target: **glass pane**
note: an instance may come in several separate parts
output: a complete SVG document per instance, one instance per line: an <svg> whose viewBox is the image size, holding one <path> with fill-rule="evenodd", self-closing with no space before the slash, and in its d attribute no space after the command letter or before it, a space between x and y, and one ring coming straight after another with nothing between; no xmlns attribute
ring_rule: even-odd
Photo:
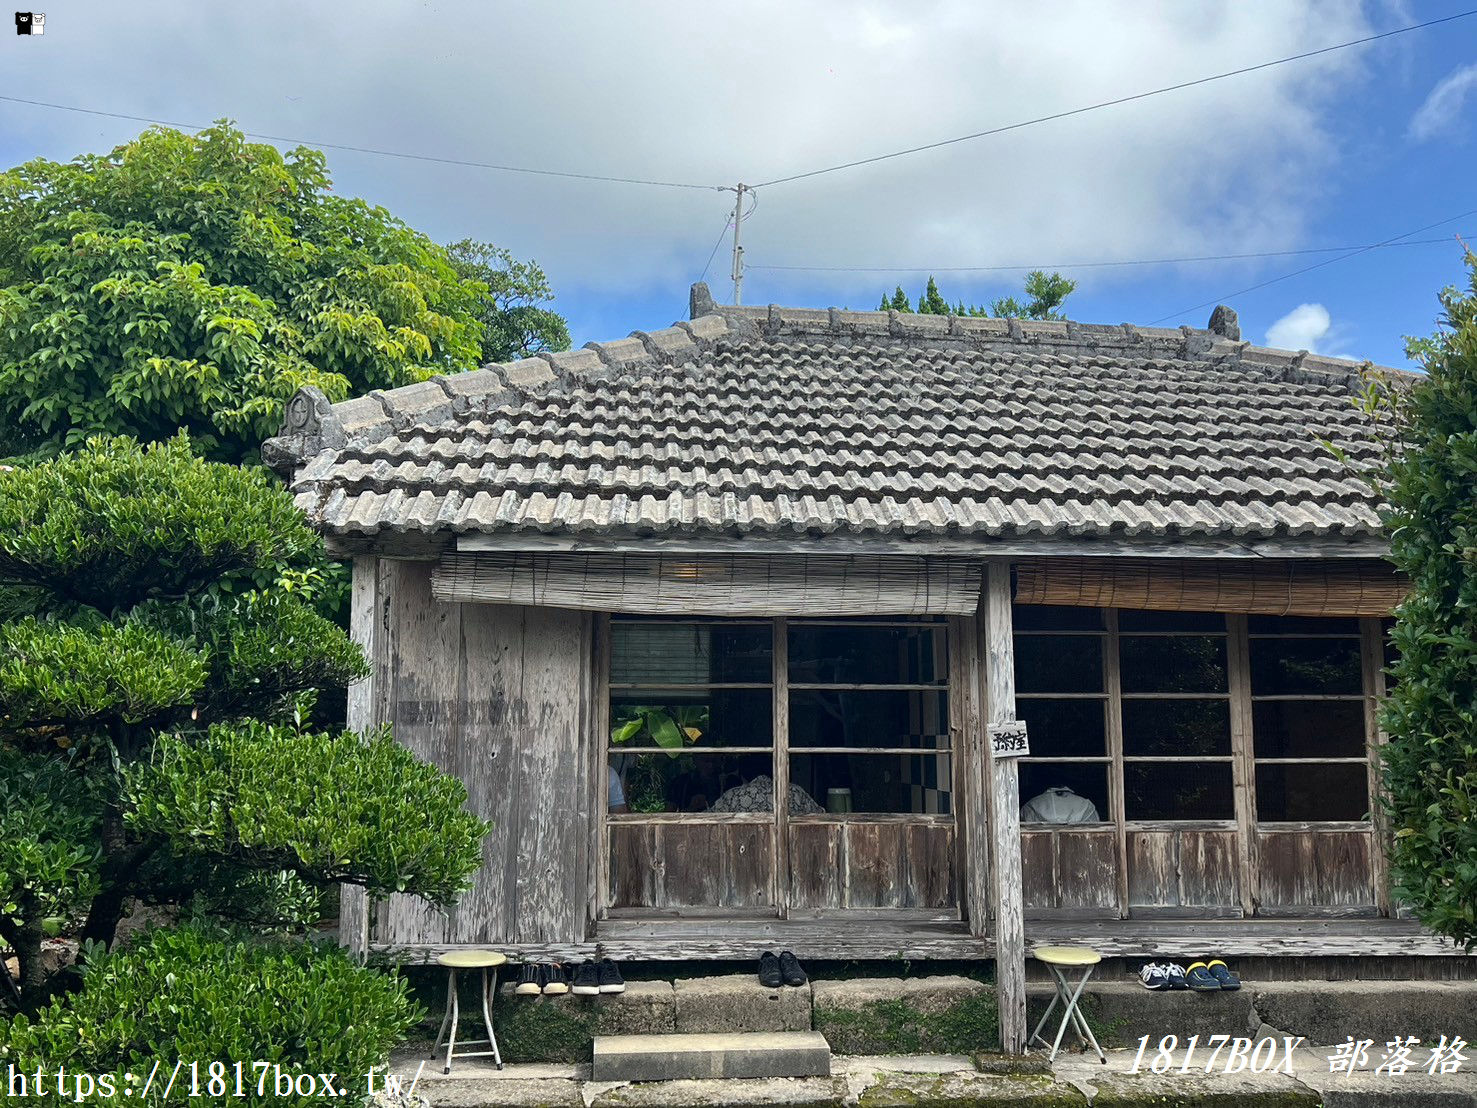
<svg viewBox="0 0 1477 1108"><path fill-rule="evenodd" d="M1104 629L1103 610L1094 608L1042 605L1015 605L1013 611L1013 625L1016 630L1100 630Z"/></svg>
<svg viewBox="0 0 1477 1108"><path fill-rule="evenodd" d="M1108 766L1104 764L1082 763L1038 763L1023 761L1020 766L1019 793L1022 800L1021 819L1023 823L1074 823L1107 821L1110 810L1108 800Z"/></svg>
<svg viewBox="0 0 1477 1108"><path fill-rule="evenodd" d="M1354 618L1338 618L1256 615L1248 617L1248 629L1250 634L1340 634L1357 635L1359 631L1358 620Z"/></svg>
<svg viewBox="0 0 1477 1108"><path fill-rule="evenodd" d="M790 693L790 747L892 747L937 749L949 747L947 695L944 691L891 691L800 690Z"/></svg>
<svg viewBox="0 0 1477 1108"><path fill-rule="evenodd" d="M1048 636L1018 636L1015 640L1015 663L1017 691L1021 693L1044 692L1103 692L1102 661L1103 639L1096 636Z"/></svg>
<svg viewBox="0 0 1477 1108"><path fill-rule="evenodd" d="M1125 806L1127 820L1196 819L1230 820L1234 818L1234 808L1231 764L1227 762L1194 764L1172 763L1126 763L1124 769Z"/></svg>
<svg viewBox="0 0 1477 1108"><path fill-rule="evenodd" d="M1105 701L1096 699L1044 700L1022 698L1017 700L1017 716L1027 723L1029 743L1032 753L1038 756L1064 757L1069 756L1102 756L1106 754Z"/></svg>
<svg viewBox="0 0 1477 1108"><path fill-rule="evenodd" d="M1330 694L1360 694L1362 690L1359 639L1290 639L1252 639L1249 643L1252 695Z"/></svg>
<svg viewBox="0 0 1477 1108"><path fill-rule="evenodd" d="M1226 700L1125 700L1122 705L1124 754L1130 756L1222 756L1231 754L1230 705Z"/></svg>
<svg viewBox="0 0 1477 1108"><path fill-rule="evenodd" d="M767 689L716 689L701 691L616 691L611 696L611 744L613 748L704 749L739 746L764 747L773 745L772 692Z"/></svg>
<svg viewBox="0 0 1477 1108"><path fill-rule="evenodd" d="M1120 631L1197 631L1222 632L1226 630L1224 614L1211 612L1162 611L1150 610L1120 610L1118 619Z"/></svg>
<svg viewBox="0 0 1477 1108"><path fill-rule="evenodd" d="M738 755L681 753L612 753L608 760L607 801L612 812L658 813L751 810L772 811L773 797L771 754ZM764 805L756 808L736 808L738 801ZM728 805L715 808L727 796ZM742 793L733 791L748 786Z"/></svg>
<svg viewBox="0 0 1477 1108"><path fill-rule="evenodd" d="M1167 637L1145 637L1125 636L1120 639L1120 676L1122 691L1126 693L1166 693L1222 692L1227 691L1226 639L1222 637L1179 636Z"/></svg>
<svg viewBox="0 0 1477 1108"><path fill-rule="evenodd" d="M1260 758L1362 758L1366 756L1366 742L1363 703L1359 701L1258 701L1253 706L1254 755Z"/></svg>
<svg viewBox="0 0 1477 1108"><path fill-rule="evenodd" d="M936 624L905 627L821 626L791 624L788 637L789 677L793 683L879 684L945 684L948 678L944 628Z"/></svg>
<svg viewBox="0 0 1477 1108"><path fill-rule="evenodd" d="M1366 819L1369 811L1367 774L1365 765L1344 763L1321 765L1258 765L1256 769L1257 819L1264 822L1291 821L1356 821Z"/></svg>
<svg viewBox="0 0 1477 1108"><path fill-rule="evenodd" d="M612 684L681 685L702 685L712 683L769 683L772 679L772 626L765 624L756 625L651 623L611 621L611 680Z"/></svg>
<svg viewBox="0 0 1477 1108"><path fill-rule="evenodd" d="M952 813L950 754L942 753L921 755L899 754L798 754L791 757L791 812L826 810L833 812L938 814Z"/></svg>

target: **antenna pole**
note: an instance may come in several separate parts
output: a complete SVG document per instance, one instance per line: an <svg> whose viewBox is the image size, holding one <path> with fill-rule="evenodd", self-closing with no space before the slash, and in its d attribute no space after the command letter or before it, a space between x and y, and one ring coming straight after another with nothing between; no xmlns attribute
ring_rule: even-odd
<svg viewBox="0 0 1477 1108"><path fill-rule="evenodd" d="M736 202L733 221L733 237L732 260L733 303L737 305L741 304L743 273L743 249L740 243L740 231L743 214L744 193L748 189L742 182L736 186Z"/></svg>

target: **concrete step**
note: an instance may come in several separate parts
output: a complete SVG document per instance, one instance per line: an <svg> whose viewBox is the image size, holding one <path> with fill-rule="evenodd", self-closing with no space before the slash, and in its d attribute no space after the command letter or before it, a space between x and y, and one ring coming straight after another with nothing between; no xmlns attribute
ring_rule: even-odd
<svg viewBox="0 0 1477 1108"><path fill-rule="evenodd" d="M830 1076L831 1050L824 1036L814 1031L794 1032L621 1035L594 1036L592 1045L592 1081L646 1081L690 1079Z"/></svg>

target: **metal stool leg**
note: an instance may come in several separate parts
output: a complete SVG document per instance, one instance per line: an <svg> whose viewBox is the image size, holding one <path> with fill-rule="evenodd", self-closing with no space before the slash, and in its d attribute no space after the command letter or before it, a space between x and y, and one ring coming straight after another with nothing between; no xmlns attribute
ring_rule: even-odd
<svg viewBox="0 0 1477 1108"><path fill-rule="evenodd" d="M431 1051L428 1057L434 1059L439 1051L447 1033L451 1017L451 1008L452 1002L449 990L442 1022Z"/></svg>
<svg viewBox="0 0 1477 1108"><path fill-rule="evenodd" d="M1072 1014L1079 1036L1085 1046L1090 1044L1099 1057L1102 1064L1107 1064L1105 1054L1096 1039L1081 1008L1080 1001L1072 1007ZM1092 974L1094 967L1088 966L1076 991L1079 998Z"/></svg>
<svg viewBox="0 0 1477 1108"><path fill-rule="evenodd" d="M1066 1009L1048 1060L1053 1062L1059 1050L1062 1038L1069 1023L1074 1023L1073 1015L1082 991L1091 975L1091 968L1089 967L1074 991L1067 997L1066 992L1068 986L1065 976L1057 971L1058 987L1066 1004Z"/></svg>
<svg viewBox="0 0 1477 1108"><path fill-rule="evenodd" d="M1057 988L1046 1010L1028 1039L1028 1045L1039 1040L1045 1046L1045 1040L1040 1037L1041 1030L1047 1023L1060 998L1060 990Z"/></svg>
<svg viewBox="0 0 1477 1108"><path fill-rule="evenodd" d="M447 1042L447 1050L444 1074L450 1074L459 1017L459 1001L455 967L448 970L449 976L450 1030Z"/></svg>
<svg viewBox="0 0 1477 1108"><path fill-rule="evenodd" d="M503 1067L490 1013L490 1006L495 996L497 980L497 970L494 966L491 971L491 977L489 982L489 973L487 968L482 969L482 1010L484 1022L496 1067L500 1071Z"/></svg>

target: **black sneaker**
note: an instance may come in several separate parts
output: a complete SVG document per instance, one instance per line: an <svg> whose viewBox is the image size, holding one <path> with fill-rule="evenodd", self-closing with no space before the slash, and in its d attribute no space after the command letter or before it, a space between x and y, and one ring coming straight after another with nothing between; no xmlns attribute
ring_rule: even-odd
<svg viewBox="0 0 1477 1108"><path fill-rule="evenodd" d="M599 995L600 991L600 966L597 962L587 961L577 966L574 973L571 991L574 995L587 996Z"/></svg>
<svg viewBox="0 0 1477 1108"><path fill-rule="evenodd" d="M563 995L570 991L567 972L562 964L556 963L546 967L546 975L541 992L545 995Z"/></svg>
<svg viewBox="0 0 1477 1108"><path fill-rule="evenodd" d="M603 994L614 994L623 993L626 988L625 982L613 960L604 958L599 964L598 970L599 992Z"/></svg>
<svg viewBox="0 0 1477 1108"><path fill-rule="evenodd" d="M798 987L805 985L808 979L793 953L789 951L783 951L779 956L779 965L780 975L785 986Z"/></svg>
<svg viewBox="0 0 1477 1108"><path fill-rule="evenodd" d="M761 954L759 961L758 978L760 985L768 989L778 989L782 983L782 979L780 959L772 952L767 951Z"/></svg>
<svg viewBox="0 0 1477 1108"><path fill-rule="evenodd" d="M538 963L525 962L522 966L519 981L514 990L516 995L525 996L538 995L542 990L544 982L542 971L544 967Z"/></svg>

